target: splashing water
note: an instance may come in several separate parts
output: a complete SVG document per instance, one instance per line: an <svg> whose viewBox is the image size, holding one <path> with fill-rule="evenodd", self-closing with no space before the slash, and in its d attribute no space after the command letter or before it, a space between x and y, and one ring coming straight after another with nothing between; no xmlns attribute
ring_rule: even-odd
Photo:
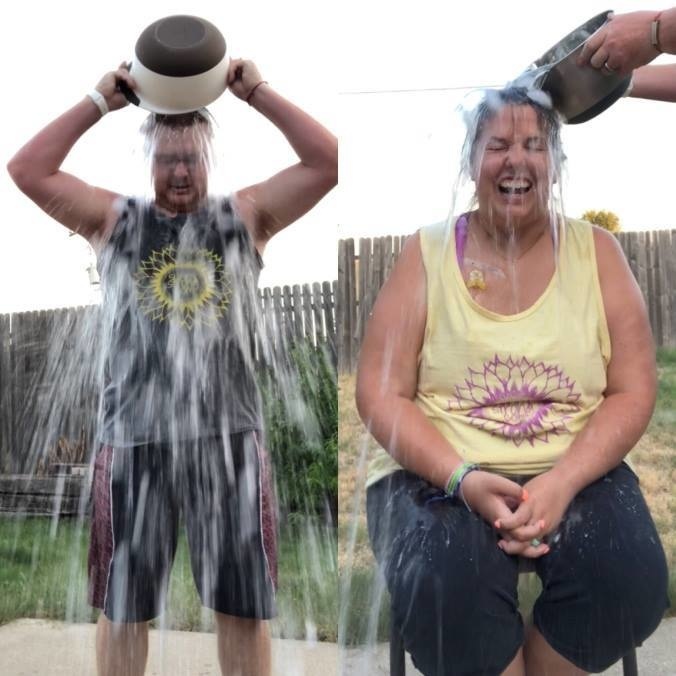
<svg viewBox="0 0 676 676"><path fill-rule="evenodd" d="M154 115L143 127L154 196L125 199L117 203L118 222L97 258L102 287L101 307L55 313L48 355L26 399L33 402L31 414L38 422L27 437L20 472L46 474L52 471L46 452L63 440L81 438L81 454L91 467L74 521L60 519L59 505L67 496L72 477L58 477L49 535L51 543L68 538L70 551L55 584L67 590L64 609L48 608L45 615L76 622L90 620L83 555L89 498L100 499L91 480L95 464L100 473L107 447L140 463L140 450L150 448L148 466L138 475L112 465L107 468L117 491L137 501L135 518L121 502L118 519L131 519L129 543L115 557L132 560L156 541L176 546L178 520L202 524L192 534L190 544L199 592L212 587L222 572L212 558L225 555L253 581L250 604L268 607L258 586L270 585L276 559L274 513L281 512L278 617L272 624L272 635L309 640L334 639L336 561L332 489L327 474L336 461L335 365L329 346L290 342L288 327L262 311L257 285L262 262L230 199L209 196L206 185L213 158L211 124L200 116L176 126ZM158 627L213 630L213 612L198 608L188 576L182 536L173 581L162 593L160 606L170 606L159 618ZM33 539L33 564L25 584L49 562L41 555L53 546L43 537ZM32 537L23 517L13 521L14 544L7 553L10 561L19 556L20 540ZM147 586L129 578L115 558L110 579L127 591ZM152 496L160 477L170 504L163 506ZM235 444L233 434L245 438L243 450ZM262 549L263 557L251 558L252 547ZM266 479L276 480L274 490L266 490ZM266 449L272 454L272 466L265 461ZM177 510L176 521L166 511ZM241 504L232 501L236 490Z"/></svg>

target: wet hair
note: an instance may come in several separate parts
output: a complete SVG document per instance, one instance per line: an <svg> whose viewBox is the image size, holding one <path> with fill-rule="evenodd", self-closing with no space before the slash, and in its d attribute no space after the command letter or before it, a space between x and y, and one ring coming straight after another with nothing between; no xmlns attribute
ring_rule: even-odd
<svg viewBox="0 0 676 676"><path fill-rule="evenodd" d="M467 132L462 151L462 170L472 177L478 144L485 127L504 106L529 106L535 111L539 125L546 138L552 164L552 179L557 180L561 177L562 165L565 160L561 142L561 118L553 108L549 97L544 91L518 86L510 86L499 90L485 90L479 103L474 109L465 113Z"/></svg>
<svg viewBox="0 0 676 676"><path fill-rule="evenodd" d="M141 126L140 131L144 138L144 151L147 159L152 159L155 149L158 137L166 132L182 132L186 130L192 130L194 139L198 147L204 155L209 166L212 162L213 156L212 142L214 135L214 118L206 108L180 114L170 114L152 113L146 118Z"/></svg>

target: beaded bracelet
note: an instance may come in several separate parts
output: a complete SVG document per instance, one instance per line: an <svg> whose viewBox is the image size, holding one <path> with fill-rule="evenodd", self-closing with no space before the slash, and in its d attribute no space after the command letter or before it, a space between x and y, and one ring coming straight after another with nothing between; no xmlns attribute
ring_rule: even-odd
<svg viewBox="0 0 676 676"><path fill-rule="evenodd" d="M468 473L481 469L478 464L463 462L456 468L449 478L445 490L448 495L453 498L457 497L459 493L463 497L460 490L462 482Z"/></svg>

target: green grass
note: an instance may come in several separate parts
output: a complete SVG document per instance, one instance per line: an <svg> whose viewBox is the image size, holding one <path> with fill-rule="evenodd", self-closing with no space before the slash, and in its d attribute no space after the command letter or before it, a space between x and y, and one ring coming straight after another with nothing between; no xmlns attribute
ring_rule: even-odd
<svg viewBox="0 0 676 676"><path fill-rule="evenodd" d="M658 354L658 375L659 379L657 403L649 431L656 433L661 437L667 435L672 443L676 443L676 350L659 349Z"/></svg>
<svg viewBox="0 0 676 676"><path fill-rule="evenodd" d="M63 519L53 525L49 518L0 518L0 624L24 617L55 619L77 622L95 621L98 613L87 606L87 585L86 564L89 529L80 527L75 520ZM303 639L307 637L336 641L338 608L336 542L333 530L322 527L316 519L302 518L294 520L283 529L279 549L279 587L277 599L279 614L272 626L274 636ZM184 535L180 538L171 579L166 614L156 622L169 629L212 631L213 627L212 612L202 609L193 580Z"/></svg>

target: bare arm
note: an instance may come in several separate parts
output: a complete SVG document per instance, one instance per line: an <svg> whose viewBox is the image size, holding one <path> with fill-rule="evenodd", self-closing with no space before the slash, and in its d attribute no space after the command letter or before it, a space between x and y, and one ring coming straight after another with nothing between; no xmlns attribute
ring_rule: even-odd
<svg viewBox="0 0 676 676"><path fill-rule="evenodd" d="M445 488L452 473L462 462L462 458L414 403L418 379L418 357L422 348L426 321L426 281L418 234L408 239L391 275L379 293L361 348L357 378L356 400L359 412L371 434L406 469L422 477L439 488ZM491 523L511 513L507 500L513 504L521 499L522 488L508 479L486 472L478 471L468 474L462 483L463 494L469 505ZM542 552L533 547L526 555L536 555Z"/></svg>
<svg viewBox="0 0 676 676"><path fill-rule="evenodd" d="M88 96L48 125L18 151L8 164L8 171L19 188L44 211L59 222L87 239L97 248L104 238L113 218L111 206L120 195L111 191L89 185L80 179L59 169L65 158L81 136L101 118L101 113L95 103ZM111 111L118 109L127 104L122 94L115 90L117 80L123 79L133 86L133 81L122 68L105 76L96 87L105 97Z"/></svg>
<svg viewBox="0 0 676 676"><path fill-rule="evenodd" d="M260 252L271 237L309 211L337 182L337 138L309 115L277 93L267 84L256 85L262 81L260 74L251 61L233 60L228 77L230 90L243 101L249 98L249 103L269 120L283 133L298 156L300 161L262 182L236 192L237 209L253 236L256 246Z"/></svg>
<svg viewBox="0 0 676 676"><path fill-rule="evenodd" d="M376 440L404 467L440 487L444 487L451 473L462 461L460 457L413 402L416 394L418 374L418 356L422 348L426 318L426 298L425 277L418 234L408 239L391 275L379 293L362 343L357 376L356 402L360 415Z"/></svg>
<svg viewBox="0 0 676 676"><path fill-rule="evenodd" d="M602 294L611 341L612 355L607 372L607 386L603 402L554 469L577 492L617 466L638 441L649 424L656 398L657 380L654 345L646 309L641 293L617 240L604 230L595 228L594 234Z"/></svg>
<svg viewBox="0 0 676 676"><path fill-rule="evenodd" d="M658 65L648 65L635 70L633 76L633 84L629 96L635 98L639 98L671 102L676 102L676 63L672 64Z"/></svg>

